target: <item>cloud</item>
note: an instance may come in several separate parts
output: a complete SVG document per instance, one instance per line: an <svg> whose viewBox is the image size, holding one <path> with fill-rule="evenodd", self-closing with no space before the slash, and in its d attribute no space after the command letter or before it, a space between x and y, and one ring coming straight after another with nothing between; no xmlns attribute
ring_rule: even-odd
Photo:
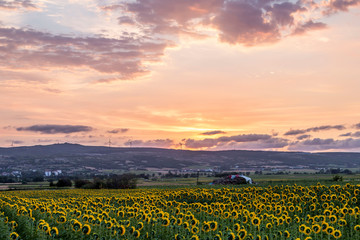
<svg viewBox="0 0 360 240"><path fill-rule="evenodd" d="M52 134L65 133L70 134L68 133L83 132L88 132L93 130L92 128L88 126L78 125L32 125L34 126L24 127L19 127L15 129L18 131L26 131L39 132L43 134Z"/></svg>
<svg viewBox="0 0 360 240"><path fill-rule="evenodd" d="M186 139L185 142L185 146L188 148L209 148L214 147L221 144L233 142L238 142L236 143L243 142L252 142L262 140L268 140L272 138L272 136L271 135L263 134L242 134L244 135L228 136L230 137L225 136L217 138L211 139L213 138L208 138L200 140L190 139Z"/></svg>
<svg viewBox="0 0 360 240"><path fill-rule="evenodd" d="M326 130L336 129L337 130L343 130L347 128L343 125L332 125L334 126L329 125L325 125L323 126L315 127L307 129L308 131L312 131L316 132Z"/></svg>
<svg viewBox="0 0 360 240"><path fill-rule="evenodd" d="M135 36L124 36L117 39L113 38L95 37L72 37L41 32L30 29L23 29L0 27L0 62L1 66L13 69L45 69L58 67L67 68L79 68L87 67L102 73L114 74L118 75L118 79L131 79L149 72L145 62L155 62L160 61L166 47L172 44L168 41L162 41L154 39L140 39Z"/></svg>
<svg viewBox="0 0 360 240"><path fill-rule="evenodd" d="M324 11L325 14L331 14L335 13L339 11L348 11L349 8L353 6L356 6L360 4L360 0L330 0L326 6L326 8Z"/></svg>
<svg viewBox="0 0 360 240"><path fill-rule="evenodd" d="M127 128L117 128L119 129L114 129L106 132L113 134L122 133L128 132L130 130Z"/></svg>
<svg viewBox="0 0 360 240"><path fill-rule="evenodd" d="M359 129L360 129L360 123L357 124L356 125L355 123L354 128Z"/></svg>
<svg viewBox="0 0 360 240"><path fill-rule="evenodd" d="M131 2L100 7L107 11L111 10L120 12L125 9L126 14L124 16L124 10L118 19L120 24L134 24L138 26L148 34L181 35L184 34L196 37L200 37L209 36L205 33L200 31L198 27L210 27L217 30L220 41L232 44L242 44L246 46L274 43L291 34L303 34L309 31L322 29L327 26L315 19L316 14L313 12L325 11L322 5L313 1L298 1L256 0L252 1L246 0L229 1L225 0L200 0L196 1L188 0L169 0L165 1L161 0L136 0ZM325 6L327 10L330 7Z"/></svg>
<svg viewBox="0 0 360 240"><path fill-rule="evenodd" d="M210 131L201 133L201 135L212 135L221 134L225 134L226 132L218 130L214 130L216 131Z"/></svg>
<svg viewBox="0 0 360 240"><path fill-rule="evenodd" d="M37 6L30 1L31 0L9 0L11 1L0 0L0 10L15 10L23 8L23 9L32 10L38 10Z"/></svg>
<svg viewBox="0 0 360 240"><path fill-rule="evenodd" d="M305 23L300 25L294 30L293 34L296 35L300 35L305 33L311 30L319 30L327 28L327 25L323 23L319 22L314 22L311 20L309 20L309 21Z"/></svg>
<svg viewBox="0 0 360 240"><path fill-rule="evenodd" d="M353 132L349 132L344 134L338 135L341 137L352 137L359 138L360 136L360 131L359 131L352 133Z"/></svg>
<svg viewBox="0 0 360 240"><path fill-rule="evenodd" d="M124 143L125 146L140 147L153 147L166 148L170 147L174 145L174 141L170 139L158 139L154 140L150 140L146 141L140 140L130 140Z"/></svg>
<svg viewBox="0 0 360 240"><path fill-rule="evenodd" d="M306 130L301 130L297 129L299 130L290 130L283 134L286 136L294 135L303 134L307 132Z"/></svg>
<svg viewBox="0 0 360 240"><path fill-rule="evenodd" d="M360 139L356 139L350 138L342 140L335 140L331 138L326 139L314 138L314 139L297 142L291 144L288 148L288 150L292 150L311 151L331 150L342 149L355 149L360 148Z"/></svg>
<svg viewBox="0 0 360 240"><path fill-rule="evenodd" d="M271 138L269 139L261 140L253 142L248 142L237 144L236 143L235 147L241 149L257 150L272 149L276 149L283 148L289 145L289 141L288 139L280 138Z"/></svg>
<svg viewBox="0 0 360 240"><path fill-rule="evenodd" d="M302 140L308 138L312 137L310 136L312 135L303 134L305 135L301 135L297 137L298 140Z"/></svg>
<svg viewBox="0 0 360 240"><path fill-rule="evenodd" d="M343 125L322 125L324 126L314 127L306 129L290 130L283 134L286 136L296 135L300 134L304 134L310 132L317 132L322 131L335 129L338 130L343 130L347 128Z"/></svg>

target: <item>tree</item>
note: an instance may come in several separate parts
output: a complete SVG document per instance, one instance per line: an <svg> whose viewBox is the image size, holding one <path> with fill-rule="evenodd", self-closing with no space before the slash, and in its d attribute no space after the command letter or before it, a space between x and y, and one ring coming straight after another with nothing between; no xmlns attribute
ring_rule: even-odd
<svg viewBox="0 0 360 240"><path fill-rule="evenodd" d="M70 179L59 179L57 183L56 184L57 187L71 187L72 185L72 183Z"/></svg>
<svg viewBox="0 0 360 240"><path fill-rule="evenodd" d="M115 189L132 189L136 188L136 185L137 179L135 174L124 174L122 175L113 175L109 178L106 181L106 188Z"/></svg>
<svg viewBox="0 0 360 240"><path fill-rule="evenodd" d="M91 182L87 180L81 179L76 179L75 182L75 188L81 188L85 185L87 184L91 184Z"/></svg>

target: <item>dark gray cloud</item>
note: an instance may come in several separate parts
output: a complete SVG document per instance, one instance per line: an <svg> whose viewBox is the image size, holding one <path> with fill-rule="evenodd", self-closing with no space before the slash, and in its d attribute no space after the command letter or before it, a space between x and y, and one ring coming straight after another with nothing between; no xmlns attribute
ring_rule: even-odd
<svg viewBox="0 0 360 240"><path fill-rule="evenodd" d="M225 134L226 132L220 130L216 130L214 131L210 131L201 133L201 135L212 135L221 134Z"/></svg>
<svg viewBox="0 0 360 240"><path fill-rule="evenodd" d="M174 141L170 139L157 139L153 140L149 140L145 141L141 140L130 140L124 143L125 146L140 147L153 147L166 148L170 147L174 145Z"/></svg>
<svg viewBox="0 0 360 240"><path fill-rule="evenodd" d="M313 151L331 150L342 149L360 149L360 139L346 138L348 139L340 140L336 140L331 138L325 139L315 138L313 139L291 143L287 150Z"/></svg>
<svg viewBox="0 0 360 240"><path fill-rule="evenodd" d="M88 132L93 130L92 128L88 126L78 125L52 125L48 124L50 125L35 125L27 127L19 127L15 129L18 131L26 131L39 132L45 134L52 134L65 133L70 134L68 133L83 132Z"/></svg>
<svg viewBox="0 0 360 240"><path fill-rule="evenodd" d="M130 130L127 128L119 128L115 129L108 131L108 133L115 134L128 132Z"/></svg>
<svg viewBox="0 0 360 240"><path fill-rule="evenodd" d="M38 9L36 5L29 0L10 0L4 1L6 0L0 0L0 11L1 9L8 10L15 10L23 8L25 9L32 10L36 10Z"/></svg>
<svg viewBox="0 0 360 240"><path fill-rule="evenodd" d="M135 36L128 35L114 39L99 37L73 37L58 35L54 35L30 29L21 29L0 27L0 64L8 68L17 69L44 69L54 67L87 67L103 73L113 74L117 74L119 79L129 79L149 72L143 61L152 62L160 61L166 47L171 45L168 40L167 42L149 38L145 39L140 39ZM19 77L13 73L9 72L8 74L13 74L9 77Z"/></svg>
<svg viewBox="0 0 360 240"><path fill-rule="evenodd" d="M354 128L359 129L360 129L360 123L357 124L356 125L355 123Z"/></svg>
<svg viewBox="0 0 360 240"><path fill-rule="evenodd" d="M343 125L324 125L322 126L309 128L307 129L290 130L283 135L287 136L303 134L310 132L317 132L322 131L335 129L338 130L343 130L347 128Z"/></svg>

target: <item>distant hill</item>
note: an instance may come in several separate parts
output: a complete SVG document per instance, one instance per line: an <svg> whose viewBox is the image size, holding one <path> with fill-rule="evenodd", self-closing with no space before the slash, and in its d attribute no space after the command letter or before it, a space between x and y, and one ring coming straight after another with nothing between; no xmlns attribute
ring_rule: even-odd
<svg viewBox="0 0 360 240"><path fill-rule="evenodd" d="M7 169L26 170L35 169L39 170L54 169L59 169L71 171L85 169L102 170L106 169L137 170L153 168L160 169L178 169L219 168L225 170L235 169L292 168L309 168L313 169L318 168L360 168L360 153L318 153L296 152L258 151L231 150L229 151L197 151L151 148L113 148L98 146L87 146L66 143L64 144L56 144L44 146L41 145L24 147L0 148L0 169Z"/></svg>

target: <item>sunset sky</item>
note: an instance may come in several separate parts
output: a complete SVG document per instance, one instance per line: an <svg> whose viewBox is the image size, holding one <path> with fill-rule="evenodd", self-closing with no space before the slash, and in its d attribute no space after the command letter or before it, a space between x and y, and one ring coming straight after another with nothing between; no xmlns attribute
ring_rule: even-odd
<svg viewBox="0 0 360 240"><path fill-rule="evenodd" d="M110 138L112 147L155 147L200 150L219 150L238 149L288 151L360 151L360 0L131 0L0 0L0 147L42 145L67 142L88 145L107 145Z"/></svg>

